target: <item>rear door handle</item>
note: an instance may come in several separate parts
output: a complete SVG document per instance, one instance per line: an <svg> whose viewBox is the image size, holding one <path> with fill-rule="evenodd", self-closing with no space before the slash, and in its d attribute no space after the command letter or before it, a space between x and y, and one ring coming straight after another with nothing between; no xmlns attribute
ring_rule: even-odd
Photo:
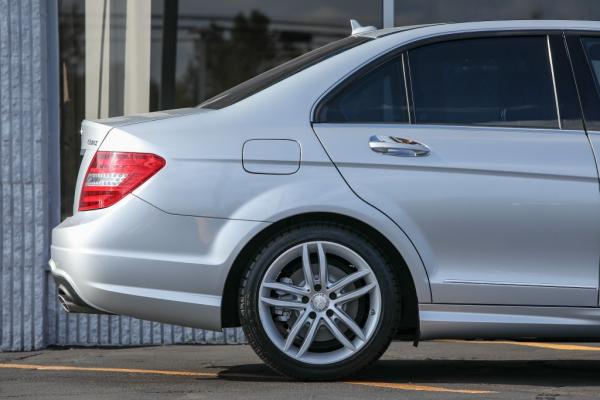
<svg viewBox="0 0 600 400"><path fill-rule="evenodd" d="M410 139L390 136L378 135L374 135L370 137L369 146L373 151L384 154L389 155L407 157L414 157L425 156L430 153L430 149L425 145Z"/></svg>

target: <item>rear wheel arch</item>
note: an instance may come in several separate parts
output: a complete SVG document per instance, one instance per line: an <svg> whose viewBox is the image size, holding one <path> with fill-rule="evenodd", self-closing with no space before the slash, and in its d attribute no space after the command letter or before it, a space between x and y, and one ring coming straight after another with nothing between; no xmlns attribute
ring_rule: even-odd
<svg viewBox="0 0 600 400"><path fill-rule="evenodd" d="M283 230L299 225L313 222L338 224L356 230L364 235L383 252L393 266L401 284L402 301L401 322L397 337L401 339L413 340L417 338L419 330L418 299L414 281L409 269L403 257L393 244L379 231L363 221L342 214L314 212L287 217L270 225L261 231L248 242L238 254L227 277L224 287L221 308L221 319L223 327L235 327L240 326L238 304L239 288L245 270L261 246Z"/></svg>

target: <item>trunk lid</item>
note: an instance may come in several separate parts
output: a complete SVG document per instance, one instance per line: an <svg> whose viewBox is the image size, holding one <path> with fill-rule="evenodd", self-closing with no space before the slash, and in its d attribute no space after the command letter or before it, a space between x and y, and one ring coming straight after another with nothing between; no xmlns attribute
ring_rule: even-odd
<svg viewBox="0 0 600 400"><path fill-rule="evenodd" d="M125 126L140 123L170 118L190 114L201 111L199 108L184 108L182 109L170 110L154 112L129 116L124 116L107 118L95 120L85 120L82 122L81 135L81 153L83 156L85 151L90 150L95 151L100 145L112 128Z"/></svg>

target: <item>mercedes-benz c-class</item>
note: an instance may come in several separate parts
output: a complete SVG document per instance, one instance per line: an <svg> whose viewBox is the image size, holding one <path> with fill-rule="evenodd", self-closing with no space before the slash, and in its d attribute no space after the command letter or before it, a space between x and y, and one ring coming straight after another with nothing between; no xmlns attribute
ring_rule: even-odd
<svg viewBox="0 0 600 400"><path fill-rule="evenodd" d="M64 307L71 312L113 313L210 330L242 326L250 344L265 362L283 374L299 379L328 380L352 374L379 358L392 340L418 341L445 338L477 338L600 339L599 277L600 273L600 192L599 188L600 120L600 24L592 22L560 21L514 21L427 25L379 30L354 24L354 34L289 61L192 108L82 122L82 157L73 214L53 230L50 264Z"/></svg>

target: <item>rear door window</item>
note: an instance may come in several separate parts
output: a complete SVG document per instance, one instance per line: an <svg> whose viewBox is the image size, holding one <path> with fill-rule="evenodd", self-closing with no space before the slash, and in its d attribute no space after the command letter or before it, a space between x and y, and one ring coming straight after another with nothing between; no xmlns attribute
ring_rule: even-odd
<svg viewBox="0 0 600 400"><path fill-rule="evenodd" d="M495 37L454 40L426 45L409 51L408 55L412 85L415 120L416 124L447 124L547 128L559 128L558 111L553 80L552 65L550 61L548 40L546 36L525 36L521 37Z"/></svg>

